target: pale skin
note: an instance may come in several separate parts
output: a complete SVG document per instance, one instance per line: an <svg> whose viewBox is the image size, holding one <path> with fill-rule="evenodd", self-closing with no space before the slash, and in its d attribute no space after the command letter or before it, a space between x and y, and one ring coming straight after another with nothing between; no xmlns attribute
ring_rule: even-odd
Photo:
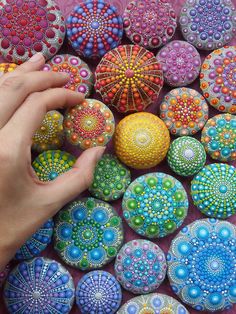
<svg viewBox="0 0 236 314"><path fill-rule="evenodd" d="M50 218L54 216L64 205L88 188L92 181L94 169L97 162L101 157L104 151L103 146L89 149L82 153L71 170L50 182L44 183L38 180L31 166L31 148L32 138L36 130L40 125L47 111L62 108L71 107L81 102L85 98L82 94L62 88L69 80L68 74L39 71L45 62L42 54L37 54L27 62L20 66L14 71L5 75L0 78L0 195L0 271L4 269L7 263L14 257L16 250L20 248L30 236Z"/></svg>

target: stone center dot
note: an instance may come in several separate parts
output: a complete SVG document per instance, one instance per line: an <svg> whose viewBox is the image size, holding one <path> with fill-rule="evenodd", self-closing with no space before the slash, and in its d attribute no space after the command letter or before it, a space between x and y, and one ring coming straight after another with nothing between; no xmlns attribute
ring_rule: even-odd
<svg viewBox="0 0 236 314"><path fill-rule="evenodd" d="M210 265L211 269L216 270L219 268L219 263L216 261L212 261Z"/></svg>
<svg viewBox="0 0 236 314"><path fill-rule="evenodd" d="M229 139L230 138L230 134L226 133L224 136L225 139Z"/></svg>
<svg viewBox="0 0 236 314"><path fill-rule="evenodd" d="M101 292L97 292L95 295L95 297L97 300L101 300L103 297L102 293Z"/></svg>
<svg viewBox="0 0 236 314"><path fill-rule="evenodd" d="M134 72L133 70L129 69L128 68L125 72L125 76L128 78L133 78L135 73Z"/></svg>
<svg viewBox="0 0 236 314"><path fill-rule="evenodd" d="M86 123L88 126L91 126L92 122L91 120L87 120Z"/></svg>
<svg viewBox="0 0 236 314"><path fill-rule="evenodd" d="M91 23L91 27L94 29L98 29L100 25L98 21L94 21Z"/></svg>
<svg viewBox="0 0 236 314"><path fill-rule="evenodd" d="M92 232L90 230L86 230L83 234L84 238L86 239L90 239L92 235Z"/></svg>
<svg viewBox="0 0 236 314"><path fill-rule="evenodd" d="M32 295L33 299L37 300L40 299L41 295L39 291L34 291Z"/></svg>
<svg viewBox="0 0 236 314"><path fill-rule="evenodd" d="M184 152L184 157L188 159L192 159L194 156L194 151L191 149L186 149Z"/></svg>
<svg viewBox="0 0 236 314"><path fill-rule="evenodd" d="M219 188L220 193L226 193L227 191L228 190L226 185L221 185Z"/></svg>
<svg viewBox="0 0 236 314"><path fill-rule="evenodd" d="M49 176L50 180L53 180L58 177L58 173L54 171L55 172L51 172Z"/></svg>

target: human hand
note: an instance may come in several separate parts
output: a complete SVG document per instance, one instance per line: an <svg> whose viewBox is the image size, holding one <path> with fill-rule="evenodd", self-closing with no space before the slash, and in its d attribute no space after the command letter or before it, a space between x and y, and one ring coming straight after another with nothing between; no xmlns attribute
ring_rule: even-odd
<svg viewBox="0 0 236 314"><path fill-rule="evenodd" d="M69 201L88 188L92 181L94 168L104 151L104 147L98 147L86 150L80 157L71 170L48 183L40 182L36 176L31 165L31 146L32 138L36 130L40 125L47 111L76 105L82 101L84 97L82 94L62 88L69 80L69 75L60 73L39 71L45 62L42 54L37 54L27 62L16 68L16 70L0 78L0 204L0 271L27 239L61 208Z"/></svg>

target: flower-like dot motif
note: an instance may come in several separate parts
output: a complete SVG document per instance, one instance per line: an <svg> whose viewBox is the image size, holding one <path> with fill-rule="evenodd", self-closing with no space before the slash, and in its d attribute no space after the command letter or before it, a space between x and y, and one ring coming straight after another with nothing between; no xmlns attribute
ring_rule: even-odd
<svg viewBox="0 0 236 314"><path fill-rule="evenodd" d="M204 146L207 153L214 159L221 161L227 161L236 160L236 116L229 114L219 114L208 120L202 132L201 141Z"/></svg>
<svg viewBox="0 0 236 314"><path fill-rule="evenodd" d="M107 203L91 198L84 198L70 203L61 210L57 216L56 223L54 230L54 248L65 263L80 269L85 270L102 267L112 260L116 255L122 244L123 240L123 232L122 221L115 211L112 206Z"/></svg>
<svg viewBox="0 0 236 314"><path fill-rule="evenodd" d="M0 63L0 77L7 73L12 72L16 69L17 65L13 63Z"/></svg>
<svg viewBox="0 0 236 314"><path fill-rule="evenodd" d="M182 229L172 242L167 258L168 268L168 276L173 290L180 298L185 303L192 306L196 310L209 312L230 309L236 301L236 227L232 224L225 221L220 221L213 218L209 219L204 219L196 221Z"/></svg>
<svg viewBox="0 0 236 314"><path fill-rule="evenodd" d="M162 250L155 244L149 241L145 240L134 240L125 244L121 249L118 254L116 258L115 267L115 273L117 279L126 290L130 291L135 294L146 294L152 292L158 288L165 278L167 266L165 256Z"/></svg>
<svg viewBox="0 0 236 314"><path fill-rule="evenodd" d="M4 269L4 270L0 272L0 287L2 287L3 283L4 283L8 274L10 270L10 265L7 265Z"/></svg>
<svg viewBox="0 0 236 314"><path fill-rule="evenodd" d="M92 313L97 314L115 314L120 306L122 297L121 287L113 275L105 271L92 271L83 276L80 280L77 287L76 292L76 302L82 314Z"/></svg>
<svg viewBox="0 0 236 314"><path fill-rule="evenodd" d="M43 151L56 149L60 148L63 144L64 140L63 119L63 115L59 112L55 110L54 110L47 112L42 122L40 127L36 131L32 140L32 149L39 152L43 152Z"/></svg>
<svg viewBox="0 0 236 314"><path fill-rule="evenodd" d="M200 77L200 86L204 94L204 96L209 102L212 106L222 112L228 112L234 114L236 113L236 46L232 46L230 47L226 47L214 51L209 55L206 58L202 66Z"/></svg>
<svg viewBox="0 0 236 314"><path fill-rule="evenodd" d="M231 0L186 0L180 14L180 24L183 36L189 42L200 49L207 50L212 50L220 48L231 41L235 37L236 31L236 10Z"/></svg>
<svg viewBox="0 0 236 314"><path fill-rule="evenodd" d="M164 100L161 104L160 111L160 117L165 123L171 133L172 134L178 136L193 135L203 128L205 124L208 119L208 106L204 98L201 94L194 90L189 88L177 88L172 90L165 96Z"/></svg>
<svg viewBox="0 0 236 314"><path fill-rule="evenodd" d="M123 33L123 20L117 13L117 9L101 0L90 0L83 2L76 6L70 15L67 20L67 36L72 46L79 55L88 58L100 58L108 51L118 46L121 40Z"/></svg>
<svg viewBox="0 0 236 314"><path fill-rule="evenodd" d="M216 163L208 165L199 172L194 178L191 183L191 193L194 204L198 207L200 211L208 216L216 218L226 218L236 213L236 169L232 166L225 164Z"/></svg>
<svg viewBox="0 0 236 314"><path fill-rule="evenodd" d="M94 174L93 182L89 189L90 193L96 198L101 199L105 201L110 201L119 199L124 193L131 181L131 175L129 169L120 162L116 156L106 154L99 160L96 166Z"/></svg>
<svg viewBox="0 0 236 314"><path fill-rule="evenodd" d="M182 223L187 214L188 208L188 200L186 192L181 183L173 177L164 173L149 173L138 178L131 183L124 195L122 205L124 217L127 221L130 227L139 234L151 238L163 237L175 231Z"/></svg>
<svg viewBox="0 0 236 314"><path fill-rule="evenodd" d="M63 43L65 35L65 25L64 18L59 8L53 0L2 0L0 3L0 9L1 13L0 20L0 44L2 56L9 62L14 62L18 64L24 62L37 53L41 52L47 60L57 53Z"/></svg>
<svg viewBox="0 0 236 314"><path fill-rule="evenodd" d="M103 57L96 70L95 75L96 79L95 88L102 98L105 104L114 106L118 111L123 113L131 111L142 111L151 104L156 101L163 86L163 73L159 64L153 53L137 45L122 45L117 48L110 51Z"/></svg>
<svg viewBox="0 0 236 314"><path fill-rule="evenodd" d="M86 99L81 103L72 108L68 109L65 115L64 124L65 133L68 141L73 145L78 146L82 149L86 149L91 147L100 146L105 146L109 142L113 135L115 128L115 124L114 117L112 113L108 107L101 102L97 100L91 99Z"/></svg>
<svg viewBox="0 0 236 314"><path fill-rule="evenodd" d="M13 314L17 313L21 314L30 313L39 313L50 314L61 313L68 314L73 306L75 289L72 277L66 269L59 263L53 260L41 257L37 257L27 262L23 262L16 266L15 270L12 270L7 279L4 289L4 296L6 305L9 312Z"/></svg>
<svg viewBox="0 0 236 314"><path fill-rule="evenodd" d="M69 153L58 150L51 150L44 152L37 157L32 164L33 169L35 170L36 174L41 181L50 181L55 179L55 178L71 169L74 164L76 160L76 158L70 154Z"/></svg>

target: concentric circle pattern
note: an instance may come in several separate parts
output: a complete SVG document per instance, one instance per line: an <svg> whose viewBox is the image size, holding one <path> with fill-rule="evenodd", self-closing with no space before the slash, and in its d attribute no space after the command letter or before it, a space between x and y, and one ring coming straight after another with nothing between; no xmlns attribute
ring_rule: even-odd
<svg viewBox="0 0 236 314"><path fill-rule="evenodd" d="M202 66L200 77L200 86L203 92L205 97L213 107L222 112L228 112L236 115L236 46L232 46L230 47L225 47L214 51L207 56Z"/></svg>
<svg viewBox="0 0 236 314"><path fill-rule="evenodd" d="M174 172L181 176L191 176L195 174L201 170L204 166L206 161L206 154L203 146L197 139L190 137L185 136L178 138L171 143L169 151L168 150L167 160L170 167Z"/></svg>
<svg viewBox="0 0 236 314"><path fill-rule="evenodd" d="M54 230L54 248L65 263L74 267L84 270L100 268L107 264L115 257L123 242L123 232L122 221L115 211L112 206L107 203L91 198L84 198L70 203L61 210L57 216L56 223Z"/></svg>
<svg viewBox="0 0 236 314"><path fill-rule="evenodd" d="M159 0L134 0L129 2L126 8L123 16L124 22L124 26L127 37L134 43L149 49L157 48L165 44L174 36L175 30L177 26L176 15L172 6L170 2Z"/></svg>
<svg viewBox="0 0 236 314"><path fill-rule="evenodd" d="M65 115L64 124L65 133L68 141L73 145L78 146L82 149L86 149L91 147L100 146L105 146L109 142L113 135L115 128L115 124L114 117L112 113L108 107L101 102L97 100L91 99L85 99L83 102L68 110Z"/></svg>
<svg viewBox="0 0 236 314"><path fill-rule="evenodd" d="M67 36L72 46L79 55L88 58L100 58L108 51L118 46L121 40L123 33L123 19L119 16L115 7L108 4L101 0L88 0L77 5L72 12L67 20Z"/></svg>
<svg viewBox="0 0 236 314"><path fill-rule="evenodd" d="M167 258L168 266L168 275L173 290L180 298L185 303L192 306L195 310L210 312L231 309L236 300L236 227L229 222L217 220L213 219L204 219L196 221L182 229L172 242Z"/></svg>
<svg viewBox="0 0 236 314"><path fill-rule="evenodd" d="M151 104L156 101L163 86L163 73L159 64L153 53L137 45L122 45L106 54L101 61L98 66L95 73L96 80L95 89L101 96L105 104L114 106L118 111L123 113L131 111L142 111Z"/></svg>
<svg viewBox="0 0 236 314"><path fill-rule="evenodd" d="M9 62L14 62L18 64L24 62L37 53L41 52L46 60L50 59L54 55L55 55L62 45L65 37L65 25L64 18L59 8L53 0L0 0L0 46L2 56Z"/></svg>
<svg viewBox="0 0 236 314"><path fill-rule="evenodd" d="M46 63L43 68L43 71L53 71L59 73L66 73L70 76L70 80L65 86L65 88L85 94L85 97L88 97L90 95L93 85L93 74L86 63L84 62L78 57L68 54L58 55L54 56L51 60Z"/></svg>
<svg viewBox="0 0 236 314"><path fill-rule="evenodd" d="M214 159L221 161L228 162L236 159L236 116L229 114L219 114L208 120L202 132L201 141L204 146L207 153Z"/></svg>
<svg viewBox="0 0 236 314"><path fill-rule="evenodd" d="M89 189L90 193L96 198L101 199L105 201L111 201L119 199L124 193L131 181L131 175L130 170L121 163L116 156L105 154L99 161L96 166L94 174L93 182Z"/></svg>
<svg viewBox="0 0 236 314"><path fill-rule="evenodd" d="M12 72L16 69L17 65L14 63L0 63L0 77L7 73Z"/></svg>
<svg viewBox="0 0 236 314"><path fill-rule="evenodd" d="M220 48L231 41L235 37L236 31L236 10L231 0L186 0L180 14L180 20L179 20L183 36L189 42L200 49L207 50L212 50Z"/></svg>
<svg viewBox="0 0 236 314"><path fill-rule="evenodd" d="M115 267L115 274L117 279L123 287L125 289L135 294L146 294L152 292L158 288L165 278L167 266L165 256L163 252L158 245L146 240L134 240L125 244L121 249L118 254L116 258Z"/></svg>
<svg viewBox="0 0 236 314"><path fill-rule="evenodd" d="M208 216L218 218L226 218L236 213L236 169L232 166L225 164L216 163L208 165L199 172L194 178L191 183L191 193L194 203L200 210L200 211Z"/></svg>
<svg viewBox="0 0 236 314"><path fill-rule="evenodd" d="M4 296L6 305L9 312L13 314L17 313L21 314L30 313L37 313L50 314L61 313L68 314L72 307L74 300L74 292L75 290L73 280L68 271L59 263L55 261L41 257L39 257L32 260L18 264L14 270L9 275L4 288Z"/></svg>
<svg viewBox="0 0 236 314"><path fill-rule="evenodd" d="M165 123L172 135L180 136L193 135L203 128L208 118L208 106L203 96L195 90L188 88L177 88L172 90L165 96L160 108L160 117Z"/></svg>
<svg viewBox="0 0 236 314"><path fill-rule="evenodd" d="M107 272L103 271L92 271L83 276L80 280L77 287L76 292L76 302L78 307L82 314L94 313L95 314L115 314L120 306L122 297L121 287L117 281L114 276Z"/></svg>
<svg viewBox="0 0 236 314"><path fill-rule="evenodd" d="M186 192L181 183L173 177L164 173L149 173L138 178L131 183L124 195L122 205L124 217L131 228L140 235L150 238L156 238L163 237L175 231L179 227L180 227L187 214L188 208L188 200Z"/></svg>

